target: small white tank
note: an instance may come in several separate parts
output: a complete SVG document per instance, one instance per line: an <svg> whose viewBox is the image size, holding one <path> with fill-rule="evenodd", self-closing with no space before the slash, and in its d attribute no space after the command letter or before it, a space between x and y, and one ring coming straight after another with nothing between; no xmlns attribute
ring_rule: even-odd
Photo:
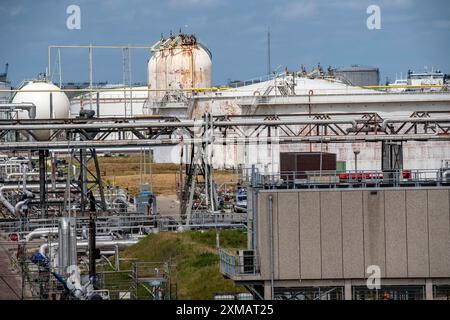
<svg viewBox="0 0 450 320"><path fill-rule="evenodd" d="M235 296L232 294L217 294L214 296L214 300L235 300Z"/></svg>
<svg viewBox="0 0 450 320"><path fill-rule="evenodd" d="M14 103L33 103L36 107L36 119L65 118L69 118L69 107L70 105L69 100L65 93L61 91L59 87L51 83L45 82L30 82L21 88L20 91L15 94L12 101ZM51 133L50 130L41 130L33 132L33 133L39 141L48 140ZM28 111L20 110L18 113L18 119L29 119ZM50 101L52 98L52 104Z"/></svg>
<svg viewBox="0 0 450 320"><path fill-rule="evenodd" d="M250 293L240 293L236 295L236 300L254 300L253 295Z"/></svg>

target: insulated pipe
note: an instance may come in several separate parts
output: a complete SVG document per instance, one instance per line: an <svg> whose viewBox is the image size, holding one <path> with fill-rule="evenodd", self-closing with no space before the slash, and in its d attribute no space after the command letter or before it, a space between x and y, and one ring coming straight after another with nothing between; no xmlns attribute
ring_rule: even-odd
<svg viewBox="0 0 450 320"><path fill-rule="evenodd" d="M96 241L96 247L99 248L109 248L107 247L115 248L116 245L120 248L124 248L135 244L139 241L137 240L110 240L108 241ZM60 245L56 242L52 242L49 244L50 243L45 243L40 246L39 251L43 256L46 256L46 251L47 251L49 247L53 249L54 247L58 247ZM88 248L89 244L89 241L77 241L77 248Z"/></svg>
<svg viewBox="0 0 450 320"><path fill-rule="evenodd" d="M192 120L177 122L163 122L147 121L127 123L117 123L113 122L107 123L103 122L99 123L69 124L53 124L49 125L41 124L28 124L6 125L0 125L0 130L64 130L87 129L116 129L162 127L187 128L200 127L206 124L206 122L200 120L196 121ZM349 120L337 119L335 120L245 120L223 121L212 121L213 127L246 126L266 125L270 126L283 125L298 125L345 124L350 124L356 128L357 120Z"/></svg>
<svg viewBox="0 0 450 320"><path fill-rule="evenodd" d="M108 123L103 122L99 123L67 124L53 124L49 125L41 124L32 124L4 125L0 125L0 129L5 130L64 130L87 129L111 129L130 128L169 127L173 127L177 128L182 127L187 127L191 128L198 124L199 127L201 125L201 121L198 122L190 120L191 121L175 122L161 122L147 121L127 123L118 123L112 122Z"/></svg>
<svg viewBox="0 0 450 320"><path fill-rule="evenodd" d="M4 103L0 104L0 110L17 109L25 110L28 112L29 118L34 119L35 119L36 115L36 106L32 103L24 102L26 103Z"/></svg>
<svg viewBox="0 0 450 320"><path fill-rule="evenodd" d="M15 186L4 186L0 187L0 202L14 215L16 215L16 211L14 207L5 197L3 193L7 190L17 190L21 188L21 186L13 185ZM39 185L27 185L28 190L29 189L39 189ZM35 197L33 193L27 190L25 193L29 197ZM57 184L57 188L64 189L66 186L63 184Z"/></svg>
<svg viewBox="0 0 450 320"><path fill-rule="evenodd" d="M450 118L446 117L448 118L395 118L387 119L383 120L381 128L382 131L385 131L389 123L403 122L418 123L427 123L442 122L446 122L444 123L450 122Z"/></svg>
<svg viewBox="0 0 450 320"><path fill-rule="evenodd" d="M50 234L57 234L58 232L58 228L54 227L49 227L51 228L38 228L32 231L25 236L25 241L30 241L34 239L42 236L46 236Z"/></svg>
<svg viewBox="0 0 450 320"><path fill-rule="evenodd" d="M11 213L15 215L15 209L13 205L4 197L2 188L4 187L0 188L0 201Z"/></svg>
<svg viewBox="0 0 450 320"><path fill-rule="evenodd" d="M14 208L15 210L15 214L16 216L20 213L22 212L22 206L27 203L28 203L28 199L25 200L17 202Z"/></svg>
<svg viewBox="0 0 450 320"><path fill-rule="evenodd" d="M39 177L39 173L37 172L28 172L24 173L16 172L15 173L11 173L7 174L7 179L10 179L14 177L18 177L22 178L24 175L28 176L32 176ZM49 176L48 173L47 176Z"/></svg>

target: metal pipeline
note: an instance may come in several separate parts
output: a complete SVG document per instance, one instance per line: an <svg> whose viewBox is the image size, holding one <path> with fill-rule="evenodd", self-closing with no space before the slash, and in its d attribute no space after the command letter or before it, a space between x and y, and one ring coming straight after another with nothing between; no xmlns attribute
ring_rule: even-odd
<svg viewBox="0 0 450 320"><path fill-rule="evenodd" d="M15 209L13 205L4 197L3 193L3 189L5 187L3 187L1 188L0 189L0 201L8 210L9 211L13 214L15 214Z"/></svg>
<svg viewBox="0 0 450 320"><path fill-rule="evenodd" d="M107 247L115 248L116 245L120 248L124 248L135 244L139 241L137 240L110 240L108 241L96 241L96 247L99 248L109 248ZM49 244L50 243L45 243L40 246L39 251L43 256L47 256L46 252L50 246L51 250L55 249L54 248L59 246L60 245L56 242L52 242ZM88 248L89 244L89 241L77 241L77 248Z"/></svg>
<svg viewBox="0 0 450 320"><path fill-rule="evenodd" d="M27 173L13 172L15 173L11 173L7 174L7 178L8 180L14 177L22 178L25 174L27 176L38 177L40 176L38 172L25 172ZM51 177L49 176L51 175L47 174L48 177Z"/></svg>
<svg viewBox="0 0 450 320"><path fill-rule="evenodd" d="M18 190L22 188L22 186L19 186L15 185L13 186L4 186L0 187L0 202L14 215L18 214L17 213L16 208L6 199L4 195L4 191L9 190ZM37 184L33 185L29 184L30 185L26 185L27 189L39 189L40 186ZM25 190L25 194L30 198L34 197L34 194L28 190ZM57 184L56 187L58 189L65 189L67 185L63 184ZM48 187L51 187L51 184L49 184ZM17 205L23 201L17 203Z"/></svg>
<svg viewBox="0 0 450 320"><path fill-rule="evenodd" d="M21 213L22 213L22 207L29 202L29 199L25 199L27 200L20 201L14 206L15 212L14 212L16 216Z"/></svg>
<svg viewBox="0 0 450 320"><path fill-rule="evenodd" d="M1 130L63 130L86 129L109 129L113 128L117 129L124 128L131 128L166 127L194 127L194 125L198 125L202 123L189 120L191 121L175 122L163 122L147 121L128 123L120 123L110 122L75 124L52 124L48 125L42 124L29 124L7 125L0 125Z"/></svg>
<svg viewBox="0 0 450 320"><path fill-rule="evenodd" d="M450 122L450 118L446 117L448 118L395 118L387 119L383 120L381 128L382 131L385 131L389 123L403 122L418 123L423 123L444 122Z"/></svg>
<svg viewBox="0 0 450 320"><path fill-rule="evenodd" d="M174 122L163 122L147 121L128 123L113 123L115 122L105 123L65 124L53 124L49 125L41 124L28 124L6 125L0 125L1 130L62 130L85 129L109 129L113 128L117 129L159 127L174 127L178 128L183 127L198 127L206 124L204 121L198 121L188 120L190 121ZM350 124L354 127L356 127L356 120L351 120L336 119L334 120L252 120L216 121L212 121L209 123L216 127L231 126L247 126L266 125L270 126L283 125L290 125L339 124Z"/></svg>
<svg viewBox="0 0 450 320"><path fill-rule="evenodd" d="M17 109L25 110L28 112L29 118L34 119L36 116L36 105L35 107L34 103L30 103L24 102L26 103L1 103L0 106L0 110Z"/></svg>
<svg viewBox="0 0 450 320"><path fill-rule="evenodd" d="M25 236L25 241L30 241L36 238L38 238L42 236L46 236L50 234L57 234L58 232L58 228L54 227L49 227L51 228L38 228L32 231Z"/></svg>

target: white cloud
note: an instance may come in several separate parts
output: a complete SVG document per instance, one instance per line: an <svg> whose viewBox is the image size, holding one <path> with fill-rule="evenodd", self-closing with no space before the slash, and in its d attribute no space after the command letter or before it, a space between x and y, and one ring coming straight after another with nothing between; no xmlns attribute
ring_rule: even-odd
<svg viewBox="0 0 450 320"><path fill-rule="evenodd" d="M276 15L280 16L287 19L301 19L310 17L316 14L316 7L314 1L301 1L299 2L292 2L285 5L281 5L276 7L274 11Z"/></svg>

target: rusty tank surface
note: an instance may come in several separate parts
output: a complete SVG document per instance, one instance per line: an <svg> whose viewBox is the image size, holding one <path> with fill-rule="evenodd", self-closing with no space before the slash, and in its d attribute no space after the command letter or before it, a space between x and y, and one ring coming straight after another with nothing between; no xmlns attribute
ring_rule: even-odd
<svg viewBox="0 0 450 320"><path fill-rule="evenodd" d="M166 91L178 90L182 91L185 95L190 96L193 91L185 91L186 89L199 88L208 88L212 86L212 56L210 51L202 44L197 39L194 35L189 35L181 33L176 36L171 36L167 39L162 38L159 42L159 47L153 50L153 54L148 63L148 88L155 91L150 91L149 98L160 99L164 97L167 93Z"/></svg>

